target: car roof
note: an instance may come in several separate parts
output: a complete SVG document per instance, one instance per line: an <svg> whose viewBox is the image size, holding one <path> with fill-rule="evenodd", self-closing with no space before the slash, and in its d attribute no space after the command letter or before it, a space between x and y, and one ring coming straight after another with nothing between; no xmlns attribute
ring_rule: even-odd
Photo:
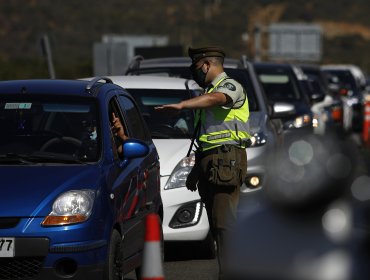
<svg viewBox="0 0 370 280"><path fill-rule="evenodd" d="M337 71L335 70L344 71L350 71L354 77L360 81L360 83L365 84L366 84L366 81L365 76L362 71L358 66L349 64L325 64L327 65L322 65L321 67L325 72L325 70L330 71L330 70Z"/></svg>
<svg viewBox="0 0 370 280"><path fill-rule="evenodd" d="M313 64L298 64L299 67L303 70L313 71L317 72L321 71L321 67L319 65Z"/></svg>
<svg viewBox="0 0 370 280"><path fill-rule="evenodd" d="M99 82L100 80L91 81L83 80L72 80L50 79L31 79L27 80L18 80L0 81L0 93L7 94L23 93L34 94L50 94L71 95L76 96L89 97L94 96L94 89L101 85L104 85L104 83ZM110 86L116 87L116 85L111 84Z"/></svg>
<svg viewBox="0 0 370 280"><path fill-rule="evenodd" d="M146 59L140 60L139 64L139 68L150 68L158 66L165 67L189 67L191 64L191 59L188 57L165 57L163 58L156 58ZM225 58L224 61L224 67L231 68L235 68L239 66L240 64L240 60L231 58ZM131 70L132 71L136 70L134 67L133 69L129 69L129 71Z"/></svg>
<svg viewBox="0 0 370 280"><path fill-rule="evenodd" d="M186 90L188 86L188 88L196 90L201 89L195 81L182 78L174 77L165 77L145 75L141 75L139 76L108 76L114 83L126 89L171 89Z"/></svg>
<svg viewBox="0 0 370 280"><path fill-rule="evenodd" d="M283 68L287 68L291 69L293 66L293 65L289 63L273 62L253 62L253 64L255 67L259 67L264 68L262 67L269 68L274 68L278 67Z"/></svg>

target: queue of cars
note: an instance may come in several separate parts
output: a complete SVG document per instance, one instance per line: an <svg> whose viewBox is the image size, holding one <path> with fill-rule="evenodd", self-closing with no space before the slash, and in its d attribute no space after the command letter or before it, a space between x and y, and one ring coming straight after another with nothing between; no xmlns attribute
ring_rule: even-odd
<svg viewBox="0 0 370 280"><path fill-rule="evenodd" d="M332 116L336 116L335 107L341 109L341 104L336 104L326 91L321 70L319 80L314 79L315 71L308 67L302 68L296 65L277 63L252 63L243 58L241 60L233 59L225 59L224 64L225 72L231 77L237 80L246 88L251 112L249 123L255 143L247 148L248 166L248 178L242 188L243 196L251 204L252 192L261 190L266 182L267 170L266 166L273 161L274 154L283 144L289 134L295 136L298 132L309 133L324 133L333 123ZM140 57L136 57L127 70L126 75L119 78L112 78L129 91L136 91L146 89L148 84L158 89L153 82L154 76L169 84L168 79L191 79L191 74L189 70L190 59L186 57L174 57L150 59L144 59ZM165 186L172 180L168 173L162 185L162 197L164 201L179 201L175 197L181 196L184 205L194 199L191 193L185 189L184 184L188 170L181 182L170 183L178 186L172 191L171 198ZM196 224L186 229L187 236L183 235L184 228L171 228L168 232L164 231L164 240L171 241L198 240L202 236L196 234L200 224ZM190 141L191 132L187 136L188 145L182 150L181 157L177 154L172 154L172 158L176 158L175 163L184 162L184 157ZM160 149L160 157L174 173L178 168L174 162L168 165L168 155L162 157ZM164 148L162 154L166 153L166 149L170 150L171 145L175 145L176 140L165 146L157 145ZM171 220L174 216L173 211L166 210L166 204L163 212L168 214ZM322 91L314 90L317 84L323 87ZM158 100L150 106L161 105ZM136 79L133 89L131 81ZM171 101L161 98L164 103ZM172 127L167 127L172 131L177 131ZM168 222L164 224L164 228L169 226ZM159 137L152 133L153 138ZM144 109L144 115L149 111ZM160 94L152 92L158 97ZM309 79L309 69L311 73Z"/></svg>

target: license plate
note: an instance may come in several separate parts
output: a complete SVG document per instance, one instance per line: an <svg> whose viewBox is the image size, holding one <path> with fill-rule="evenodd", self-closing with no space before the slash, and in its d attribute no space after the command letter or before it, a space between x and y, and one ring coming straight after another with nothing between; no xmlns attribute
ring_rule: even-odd
<svg viewBox="0 0 370 280"><path fill-rule="evenodd" d="M0 258L14 257L15 247L15 240L14 238L0 237Z"/></svg>

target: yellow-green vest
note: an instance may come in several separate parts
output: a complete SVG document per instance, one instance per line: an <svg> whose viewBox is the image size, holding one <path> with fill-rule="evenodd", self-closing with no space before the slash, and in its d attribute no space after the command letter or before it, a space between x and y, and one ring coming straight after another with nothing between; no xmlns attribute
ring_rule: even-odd
<svg viewBox="0 0 370 280"><path fill-rule="evenodd" d="M246 92L244 92L245 96L245 100L242 106L238 108L222 108L221 106L217 106L207 109L198 110L195 119L196 123L198 122L200 116L200 130L198 140L197 142L203 151L211 149L224 144L236 145L245 148L245 142L250 136L248 132L249 128L248 120L249 116L249 107ZM206 94L213 92L221 82L229 77L224 77L217 82L214 87L208 90Z"/></svg>

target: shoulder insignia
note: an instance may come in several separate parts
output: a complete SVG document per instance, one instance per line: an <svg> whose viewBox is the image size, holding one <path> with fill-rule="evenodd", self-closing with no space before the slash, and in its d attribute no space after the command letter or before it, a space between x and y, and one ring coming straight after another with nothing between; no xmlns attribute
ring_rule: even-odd
<svg viewBox="0 0 370 280"><path fill-rule="evenodd" d="M226 82L223 86L225 87L231 91L235 91L236 89L235 85L229 82Z"/></svg>

